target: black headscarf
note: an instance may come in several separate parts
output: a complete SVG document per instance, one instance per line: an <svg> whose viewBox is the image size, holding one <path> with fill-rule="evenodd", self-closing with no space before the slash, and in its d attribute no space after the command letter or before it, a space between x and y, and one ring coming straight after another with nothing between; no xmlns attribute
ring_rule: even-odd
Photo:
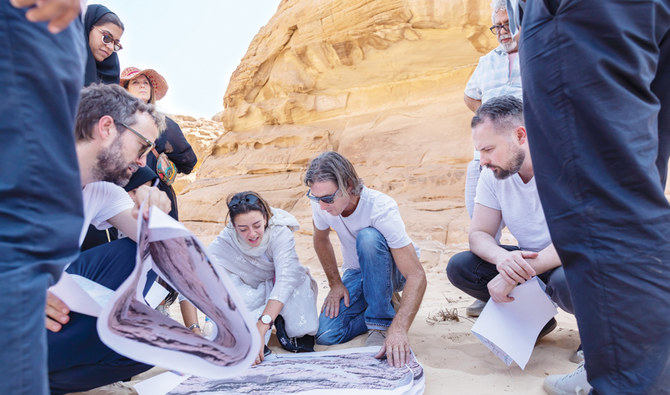
<svg viewBox="0 0 670 395"><path fill-rule="evenodd" d="M87 61L85 72L85 79L84 86L99 82L107 84L119 84L120 80L120 66L117 53L113 52L110 56L101 62L96 61L90 49L89 40L89 34L93 27L102 16L108 13L113 13L105 6L97 4L88 5L84 21L85 29L84 33L88 52Z"/></svg>

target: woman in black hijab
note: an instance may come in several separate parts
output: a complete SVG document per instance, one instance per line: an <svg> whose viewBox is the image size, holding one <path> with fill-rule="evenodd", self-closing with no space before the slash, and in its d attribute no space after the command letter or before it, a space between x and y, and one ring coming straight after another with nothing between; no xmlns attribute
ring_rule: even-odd
<svg viewBox="0 0 670 395"><path fill-rule="evenodd" d="M119 84L120 66L117 53L121 48L120 39L124 30L124 25L116 14L110 11L107 7L97 4L92 4L87 7L84 23L85 31L84 31L88 49L84 87L94 83Z"/></svg>

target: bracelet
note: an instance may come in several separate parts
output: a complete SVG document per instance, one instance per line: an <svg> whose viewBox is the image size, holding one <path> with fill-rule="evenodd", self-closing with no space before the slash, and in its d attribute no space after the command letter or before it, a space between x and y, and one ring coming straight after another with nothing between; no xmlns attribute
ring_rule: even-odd
<svg viewBox="0 0 670 395"><path fill-rule="evenodd" d="M195 324L190 325L188 329L191 330L193 330L195 328L201 329L198 323L193 323Z"/></svg>

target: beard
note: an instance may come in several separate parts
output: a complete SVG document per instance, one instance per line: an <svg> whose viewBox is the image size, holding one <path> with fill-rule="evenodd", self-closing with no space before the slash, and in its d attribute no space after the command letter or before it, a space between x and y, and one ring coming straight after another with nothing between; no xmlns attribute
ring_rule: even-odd
<svg viewBox="0 0 670 395"><path fill-rule="evenodd" d="M493 173L496 179L503 180L519 172L523 163L525 159L525 152L519 148L512 156L508 161L504 167L494 166L487 166Z"/></svg>
<svg viewBox="0 0 670 395"><path fill-rule="evenodd" d="M140 167L133 161L131 164L123 163L122 154L122 143L118 135L114 142L108 147L100 151L97 156L97 162L93 170L94 177L98 180L110 182L123 187L128 183L132 175Z"/></svg>
<svg viewBox="0 0 670 395"><path fill-rule="evenodd" d="M500 43L505 51L508 53L511 53L517 51L518 47L518 43L514 40L510 33L506 35L502 36L501 35L500 40L502 40L508 38L510 39L510 41L506 43Z"/></svg>

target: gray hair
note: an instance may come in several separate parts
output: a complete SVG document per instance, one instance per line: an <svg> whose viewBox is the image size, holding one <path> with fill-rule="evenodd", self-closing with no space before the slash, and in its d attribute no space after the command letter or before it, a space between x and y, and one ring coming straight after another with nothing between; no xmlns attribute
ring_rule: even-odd
<svg viewBox="0 0 670 395"><path fill-rule="evenodd" d="M488 119L494 124L497 132L502 133L515 129L519 126L525 126L523 115L523 104L521 100L511 95L506 95L493 98L481 105L477 110L471 122L471 128L474 128Z"/></svg>
<svg viewBox="0 0 670 395"><path fill-rule="evenodd" d="M358 197L363 187L363 183L350 161L338 153L333 151L329 151L321 154L312 160L309 165L304 178L304 182L306 186L311 187L313 183L318 182L331 181L335 183L345 196L349 195L348 187L351 188L351 194Z"/></svg>
<svg viewBox="0 0 670 395"><path fill-rule="evenodd" d="M81 90L80 103L78 109L75 126L75 135L76 141L88 141L93 139L93 128L100 118L107 115L113 118L115 123L123 123L127 125L132 125L136 123L136 113L148 113L153 119L159 131L162 132L165 128L165 120L164 115L155 110L154 106L150 104L146 104L130 94L119 85L93 84Z"/></svg>
<svg viewBox="0 0 670 395"><path fill-rule="evenodd" d="M507 9L506 0L492 0L491 4L492 14L492 21L494 25L495 23L495 17L497 12L503 10L503 11L507 11Z"/></svg>

